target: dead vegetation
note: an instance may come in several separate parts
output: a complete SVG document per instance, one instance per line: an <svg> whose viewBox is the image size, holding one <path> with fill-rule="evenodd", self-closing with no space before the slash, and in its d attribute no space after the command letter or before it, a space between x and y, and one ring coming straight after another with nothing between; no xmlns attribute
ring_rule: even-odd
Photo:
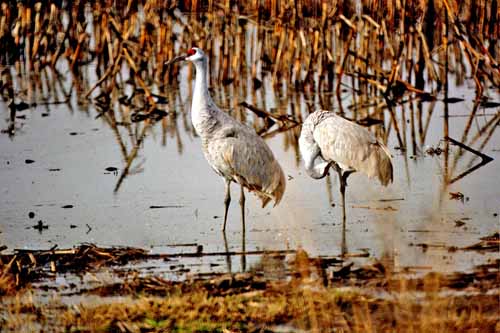
<svg viewBox="0 0 500 333"><path fill-rule="evenodd" d="M295 277L313 277L322 281L325 286L365 286L387 287L388 283L387 277L388 269L380 262L369 266L355 267L353 262L348 262L349 258L369 257L369 253L361 254L347 254L342 257L329 257L309 258L302 249L297 252L292 250L266 251L261 250L241 252L204 252L197 249L195 252L184 252L165 254L152 254L140 248L122 247L102 248L89 243L70 249L30 250L17 250L12 254L0 254L0 295L12 295L33 283L55 277L68 272L80 275L90 272L95 272L102 268L117 268L132 262L155 260L169 261L176 258L197 257L222 257L260 255L262 263L269 262L266 267L280 271L277 279L283 279L288 276ZM233 292L241 287L245 290L265 289L266 281L270 274L266 269L258 266L253 268L252 273L233 284L235 280L226 276L214 284L210 281L208 290L215 293L218 289L222 294L224 287ZM464 278L463 286L471 287L474 281L474 275L480 281L492 281L498 285L498 262L480 266L472 273L456 273L455 277L446 277L439 283L443 286L450 286L457 289L459 284L454 282ZM178 285L159 278L150 280L146 285L140 280L129 280L125 283L119 283L115 286L106 286L104 290L124 289L125 293L146 291L150 292L156 288L152 286ZM498 252L500 244L499 235L495 234L481 238L480 242L460 248L448 247L449 252L462 251ZM214 275L209 274L200 275L190 275L190 279L206 281ZM293 269L284 269L286 256L296 254L295 259L289 264ZM426 249L429 244L416 244ZM134 270L119 273L130 275ZM110 296L105 293L101 296Z"/></svg>
<svg viewBox="0 0 500 333"><path fill-rule="evenodd" d="M134 248L101 248L91 244L84 244L76 248L70 249L32 250L16 250L14 254L8 254L0 255L0 295L7 294L11 294L15 291L24 287L31 282L44 278L54 276L58 273L71 272L84 272L92 269L95 270L103 266L122 265L131 260L144 259L148 258L145 250Z"/></svg>
<svg viewBox="0 0 500 333"><path fill-rule="evenodd" d="M205 332L273 332L283 325L287 326L290 330L320 332L327 330L337 330L357 332L375 331L382 332L387 330L425 332L461 332L471 329L478 329L486 332L495 330L498 301L495 296L477 297L461 297L441 298L431 292L426 293L421 302L414 302L402 299L394 300L383 300L365 296L354 292L341 291L329 288L319 288L306 284L294 289L287 285L270 287L264 291L257 291L227 296L212 296L205 292L199 291L183 294L175 294L165 298L141 298L123 303L119 302L108 305L92 307L82 305L73 310L66 311L61 316L66 328L84 332L111 331L137 332L144 330L153 332L170 331Z"/></svg>
<svg viewBox="0 0 500 333"><path fill-rule="evenodd" d="M35 282L69 272L77 274L83 274L97 271L101 268L122 266L130 262L152 260L159 259L165 261L181 257L202 257L245 255L283 255L295 253L291 250L267 251L259 250L244 252L203 252L202 247L197 247L196 252L185 252L166 254L150 254L145 249L126 247L101 248L93 244L83 244L77 247L69 249L31 250L16 249L13 254L0 254L0 295L11 295L17 291L27 287L30 283Z"/></svg>
<svg viewBox="0 0 500 333"><path fill-rule="evenodd" d="M500 285L498 261L478 268L473 274L456 274L448 275L432 273L413 278L396 275L381 263L356 267L337 258L311 258L301 249L288 264L289 278L282 279L270 278L257 269L249 273L229 274L214 278L174 282L155 276L141 277L133 273L122 282L82 291L77 295L99 295L103 301L102 305L83 298L80 304L70 305L57 299L48 303L37 301L36 294L22 293L10 298L3 297L5 306L0 313L0 326L7 331L17 331L29 328L48 328L52 331L93 332L111 331L130 332L162 332L169 331L204 332L281 332L284 327L292 331L321 332L335 330L357 332L413 331L418 332L463 332L471 329L486 332L496 331L498 308L498 292ZM465 293L447 295L447 290L461 290Z"/></svg>
<svg viewBox="0 0 500 333"><path fill-rule="evenodd" d="M500 85L499 55L498 1L492 1L346 1L342 2L296 1L249 1L244 3L203 1L169 1L143 0L104 2L2 2L0 14L0 94L8 105L10 122L4 132L13 136L20 127L22 111L38 105L65 104L72 110L71 100L76 100L80 107L95 109L98 118L104 120L116 135L124 161L115 190L119 190L126 176L142 171L142 162L134 162L145 137L156 123L161 123L163 145L169 137L176 138L179 153L184 149L175 120L180 116L185 127L190 129L184 104L190 98L177 91L180 67L164 65L167 61L194 45L203 48L210 57L210 79L218 104L241 121L250 122L264 138L283 133L285 149L292 148L297 153L297 140L302 119L317 108L336 111L371 128L386 143L391 134L396 137L400 151L412 157L425 150L423 146L436 103L445 102L443 125L443 175L446 182L452 183L492 160L488 155L476 155L489 142L500 120L500 114L496 111L473 135L471 128L479 110L497 106L491 95ZM447 105L463 100L449 93L450 76L458 86L470 81L476 91L472 109L460 140L448 139L450 116ZM264 89L269 87L280 101L277 107L269 106L263 101ZM466 151L474 155L463 173L460 163ZM448 141L461 147L453 156ZM188 68L185 78L189 81L193 78L193 68ZM480 156L482 163L471 165Z"/></svg>
<svg viewBox="0 0 500 333"><path fill-rule="evenodd" d="M448 274L429 273L416 275L410 270L395 272L381 262L359 266L342 257L311 258L301 249L283 265L275 263L285 261L283 253L264 253L260 262L247 273L228 274L212 277L199 277L176 283L157 276L143 276L132 269L121 282L75 291L64 297L83 297L81 303L73 306L59 299L48 302L38 300L37 291L26 287L29 278L45 278L70 271L79 274L105 267L122 265L131 260L165 259L176 255L147 255L144 250L129 248L99 248L88 244L71 250L21 251L13 255L2 255L1 280L2 302L5 306L0 312L0 325L4 331L16 331L37 328L48 328L52 331L93 332L109 331L140 332L188 331L193 332L279 332L282 325L292 330L318 332L333 330L360 332L372 331L461 332L471 329L487 332L496 330L499 303L500 277L498 260L478 267L473 272ZM273 262L273 267L282 267L284 274L271 274L264 268ZM102 304L86 300L91 294L101 297ZM498 234L482 240L498 243ZM456 295L448 291L463 291Z"/></svg>

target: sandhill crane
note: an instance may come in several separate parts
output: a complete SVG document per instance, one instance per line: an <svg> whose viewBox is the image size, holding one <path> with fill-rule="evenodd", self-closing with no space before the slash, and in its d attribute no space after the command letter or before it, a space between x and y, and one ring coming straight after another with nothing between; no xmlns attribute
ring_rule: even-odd
<svg viewBox="0 0 500 333"><path fill-rule="evenodd" d="M299 147L308 175L315 179L321 179L327 175L328 169L332 166L338 174L342 199L343 221L343 227L345 232L345 222L346 218L345 207L345 191L348 176L354 172L359 171L371 178L377 177L382 185L386 186L393 181L393 169L390 152L387 147L365 128L341 117L332 112L319 110L309 115L303 124L299 140Z"/></svg>
<svg viewBox="0 0 500 333"><path fill-rule="evenodd" d="M208 59L201 49L193 47L184 55L174 58L170 63L185 60L192 62L196 69L196 74L191 111L191 119L196 132L201 137L203 153L208 162L215 172L225 180L225 205L223 229L225 232L229 206L231 201L230 190L231 181L241 185L240 201L243 231L245 231L245 199L244 188L254 193L261 199L263 208L269 201L274 200L275 206L280 202L286 187L285 178L282 169L267 144L253 129L238 121L219 109L213 101L208 90L208 79L207 75Z"/></svg>

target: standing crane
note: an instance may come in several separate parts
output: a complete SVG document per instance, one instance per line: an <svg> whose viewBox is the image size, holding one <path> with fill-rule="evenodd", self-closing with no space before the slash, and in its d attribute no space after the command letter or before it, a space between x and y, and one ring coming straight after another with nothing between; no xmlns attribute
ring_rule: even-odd
<svg viewBox="0 0 500 333"><path fill-rule="evenodd" d="M244 188L256 194L262 202L262 208L273 199L275 206L279 203L285 191L286 184L283 171L267 144L253 129L235 119L218 108L211 98L208 88L208 58L201 49L193 47L184 55L175 58L168 63L186 60L192 62L196 69L196 74L191 111L191 119L196 132L201 137L203 153L206 159L215 172L225 180L225 203L224 221L222 229L225 233L229 205L231 200L230 187L231 182L238 183L241 188L240 201L243 231L245 233L245 199Z"/></svg>
<svg viewBox="0 0 500 333"><path fill-rule="evenodd" d="M332 112L319 110L309 115L303 124L299 140L299 147L308 175L315 179L320 179L326 176L330 167L336 170L339 177L343 217L343 231L345 231L346 212L345 205L345 191L348 176L354 172L359 171L371 178L377 177L382 185L386 186L393 181L393 169L390 152L387 147L365 128L353 122L343 118Z"/></svg>

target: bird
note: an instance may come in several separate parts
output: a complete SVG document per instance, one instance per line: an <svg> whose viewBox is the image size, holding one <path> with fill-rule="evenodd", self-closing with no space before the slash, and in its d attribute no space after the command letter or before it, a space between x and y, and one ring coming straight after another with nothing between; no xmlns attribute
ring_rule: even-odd
<svg viewBox="0 0 500 333"><path fill-rule="evenodd" d="M370 178L377 178L384 187L393 182L393 168L391 155L389 149L369 131L365 128L330 111L318 110L309 115L303 123L299 140L299 149L304 163L305 169L309 176L315 179L325 178L331 166L337 173L339 178L342 207L343 230L345 230L346 213L345 206L345 189L347 185L347 177L357 171L363 173Z"/></svg>
<svg viewBox="0 0 500 333"><path fill-rule="evenodd" d="M196 71L194 88L191 109L191 118L194 129L202 141L202 149L207 162L218 175L223 178L225 184L224 211L224 220L222 229L225 233L229 206L231 201L230 186L232 182L239 184L241 189L240 201L243 234L245 230L245 196L244 189L254 193L261 200L263 208L273 199L275 207L281 201L286 187L286 182L283 170L266 142L256 133L254 129L240 122L221 110L214 102L209 92L208 85L208 58L200 48L192 47L183 55L177 57L168 62L169 64L180 61L188 61L194 64Z"/></svg>

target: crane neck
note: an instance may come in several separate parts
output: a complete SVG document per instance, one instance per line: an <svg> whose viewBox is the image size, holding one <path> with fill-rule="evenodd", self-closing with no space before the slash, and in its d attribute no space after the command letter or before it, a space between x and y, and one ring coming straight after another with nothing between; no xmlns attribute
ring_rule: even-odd
<svg viewBox="0 0 500 333"><path fill-rule="evenodd" d="M300 138L299 139L299 147L304 163L307 174L312 178L317 179L323 178L327 175L329 167L331 166L332 162L328 162L321 156L321 152L320 148L314 139L313 132L314 128L314 124L308 118L303 125Z"/></svg>
<svg viewBox="0 0 500 333"><path fill-rule="evenodd" d="M191 112L191 120L197 134L204 138L209 137L217 123L216 116L218 109L213 102L208 89L208 71L207 58L204 57L193 62L196 69L195 83L192 101Z"/></svg>
<svg viewBox="0 0 500 333"><path fill-rule="evenodd" d="M309 156L305 158L305 168L307 173L311 178L316 179L321 179L325 177L328 173L329 168L333 162L328 162L318 153Z"/></svg>
<svg viewBox="0 0 500 333"><path fill-rule="evenodd" d="M196 112L201 111L209 106L212 102L211 96L210 96L208 88L208 70L207 59L208 58L204 57L199 60L194 62L196 70L195 84L194 88L192 106L192 112Z"/></svg>

